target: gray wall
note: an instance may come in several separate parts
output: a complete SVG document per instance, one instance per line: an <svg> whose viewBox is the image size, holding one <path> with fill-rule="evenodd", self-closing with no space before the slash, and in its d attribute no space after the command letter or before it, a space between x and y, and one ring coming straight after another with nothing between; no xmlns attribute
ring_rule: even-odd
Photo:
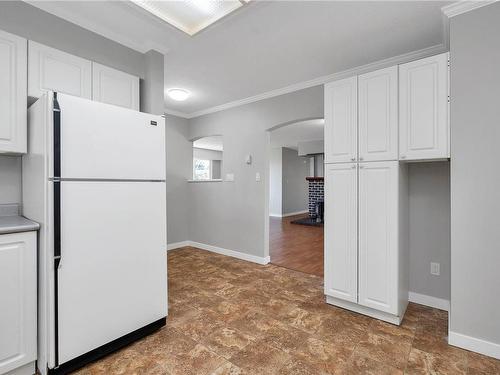
<svg viewBox="0 0 500 375"><path fill-rule="evenodd" d="M409 193L410 279L410 291L447 300L450 300L450 195L449 162L436 162L414 163L409 165ZM430 262L440 262L440 276L430 275Z"/></svg>
<svg viewBox="0 0 500 375"><path fill-rule="evenodd" d="M164 105L163 94L164 69L163 56L154 50L144 54L138 52L36 8L24 2L18 1L0 1L0 29L23 37L64 51L126 72L141 77L141 105L143 110L157 114L162 114ZM9 158L0 155L0 176L8 176L8 178L0 178L0 192L10 191L10 193L0 195L0 202L7 203L21 203L21 166L20 157Z"/></svg>
<svg viewBox="0 0 500 375"><path fill-rule="evenodd" d="M166 141L167 157L166 161L167 169L166 177L167 181L167 225L168 229L167 238L169 244L185 241L189 239L188 233L188 211L189 205L187 180L192 178L192 143L188 139L188 120L170 115L166 115Z"/></svg>
<svg viewBox="0 0 500 375"><path fill-rule="evenodd" d="M282 170L283 192L282 196L283 200L283 204L282 211L283 215L303 211L308 211L308 183L306 180L309 174L309 170L308 159L304 157L299 157L297 151L289 148L282 148L283 155L282 158Z"/></svg>
<svg viewBox="0 0 500 375"><path fill-rule="evenodd" d="M451 174L451 208L452 212L451 231L451 308L450 331L495 343L500 345L500 275L500 231L499 227L500 197L500 176L497 156L500 143L500 2L452 18L450 24L451 84L451 124L452 134L451 151L452 155Z"/></svg>
<svg viewBox="0 0 500 375"><path fill-rule="evenodd" d="M21 1L0 1L0 29L23 37L64 51L126 72L144 78L145 74L143 54L94 33L39 9Z"/></svg>
<svg viewBox="0 0 500 375"><path fill-rule="evenodd" d="M0 204L21 203L21 157L5 156L0 156Z"/></svg>
<svg viewBox="0 0 500 375"><path fill-rule="evenodd" d="M193 157L198 159L211 160L222 160L223 158L223 153L224 152L220 151L198 148L193 147Z"/></svg>
<svg viewBox="0 0 500 375"><path fill-rule="evenodd" d="M282 157L283 155L281 147L277 148L272 148L270 151L270 170L269 174L270 188L270 194L269 212L270 216L282 216Z"/></svg>
<svg viewBox="0 0 500 375"><path fill-rule="evenodd" d="M266 215L266 208L269 204L269 156L269 134L266 130L281 124L302 119L323 117L323 87L319 86L268 99L196 118L190 120L190 139L216 134L224 136L224 173L234 173L235 182L207 183L189 183L191 209L189 211L190 240L262 257L267 256L268 250L267 236L268 230L268 219ZM244 163L247 154L252 154L253 160L251 166ZM256 181L256 172L261 173L261 181Z"/></svg>
<svg viewBox="0 0 500 375"><path fill-rule="evenodd" d="M302 156L302 155L315 154L323 154L324 152L324 140L311 140L313 141L308 141L298 142L298 154Z"/></svg>

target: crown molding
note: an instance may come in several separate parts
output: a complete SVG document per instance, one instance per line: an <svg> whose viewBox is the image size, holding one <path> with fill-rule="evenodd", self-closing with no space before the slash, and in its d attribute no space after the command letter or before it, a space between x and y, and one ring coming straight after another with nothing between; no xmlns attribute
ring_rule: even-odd
<svg viewBox="0 0 500 375"><path fill-rule="evenodd" d="M332 74L320 77L310 80L291 85L278 89L266 92L247 98L230 102L202 110L189 113L184 113L171 110L165 108L165 113L169 113L181 117L189 119L198 117L263 100L324 84L333 81L373 71L387 67L404 63L442 53L447 52L447 48L445 44L440 44L388 58Z"/></svg>
<svg viewBox="0 0 500 375"><path fill-rule="evenodd" d="M445 6L441 8L442 12L446 17L450 18L470 11L489 5L498 1L499 0L488 1L484 1L478 0L480 1L459 1L455 3Z"/></svg>
<svg viewBox="0 0 500 375"><path fill-rule="evenodd" d="M165 114L174 116L187 119L191 118L190 115L190 114L179 111L173 110L166 108L164 108L164 112Z"/></svg>

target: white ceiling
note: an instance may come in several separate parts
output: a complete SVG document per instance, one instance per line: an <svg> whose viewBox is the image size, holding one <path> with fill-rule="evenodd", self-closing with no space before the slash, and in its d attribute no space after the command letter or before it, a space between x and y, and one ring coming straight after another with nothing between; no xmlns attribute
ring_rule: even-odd
<svg viewBox="0 0 500 375"><path fill-rule="evenodd" d="M165 88L182 87L192 92L192 97L182 103L166 98L166 109L191 114L230 102L240 100L379 60L430 47L443 44L443 19L440 9L451 2L433 1L259 1L253 2L191 37L130 2L122 1L32 1L33 5L142 52L153 48L165 53Z"/></svg>
<svg viewBox="0 0 500 375"><path fill-rule="evenodd" d="M270 143L272 148L285 147L297 150L298 148L298 143L303 141L324 140L324 119L316 119L312 120L302 121L290 124L277 129L270 132Z"/></svg>
<svg viewBox="0 0 500 375"><path fill-rule="evenodd" d="M197 140L193 141L193 147L198 148L211 150L218 151L223 151L223 137L221 136L207 136L209 137L204 137Z"/></svg>

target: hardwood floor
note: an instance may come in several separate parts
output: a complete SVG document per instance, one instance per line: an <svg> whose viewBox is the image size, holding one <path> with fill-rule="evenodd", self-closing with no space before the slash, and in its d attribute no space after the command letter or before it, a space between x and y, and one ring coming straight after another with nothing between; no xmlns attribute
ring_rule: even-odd
<svg viewBox="0 0 500 375"><path fill-rule="evenodd" d="M283 218L270 217L270 253L271 263L279 266L298 271L323 277L323 227L319 227L291 224L291 221L303 217L307 217L307 214L300 215Z"/></svg>

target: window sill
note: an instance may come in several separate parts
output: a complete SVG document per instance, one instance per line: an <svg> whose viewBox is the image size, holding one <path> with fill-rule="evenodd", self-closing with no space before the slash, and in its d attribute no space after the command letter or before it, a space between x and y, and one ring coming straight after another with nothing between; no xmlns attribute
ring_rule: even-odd
<svg viewBox="0 0 500 375"><path fill-rule="evenodd" d="M198 180L191 180L193 179L186 181L189 183L196 183L213 182L221 182L224 180L220 179L214 179Z"/></svg>

